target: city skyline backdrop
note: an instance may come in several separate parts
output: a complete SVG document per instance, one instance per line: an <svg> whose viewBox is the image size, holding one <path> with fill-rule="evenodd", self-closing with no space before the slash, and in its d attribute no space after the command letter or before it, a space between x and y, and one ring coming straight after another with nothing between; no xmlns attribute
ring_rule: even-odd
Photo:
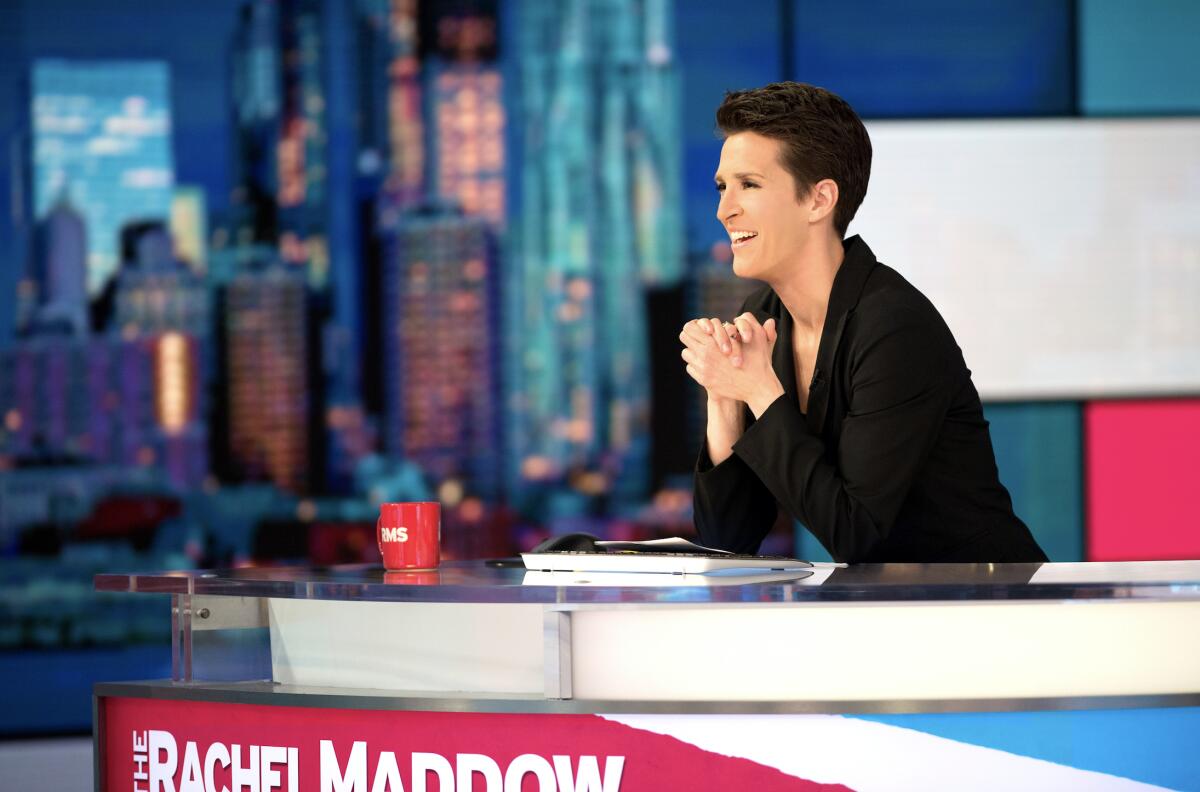
<svg viewBox="0 0 1200 792"><path fill-rule="evenodd" d="M448 557L506 555L551 533L578 530L635 538L691 532L690 470L700 440L700 394L681 369L676 334L687 317L732 314L752 284L732 279L712 181L721 146L713 115L725 91L796 78L842 94L867 121L1133 118L1200 117L1200 11L1186 0L1011 0L821 3L814 0L748 0L739 4L650 0L215 0L203 4L11 0L0 4L0 531L0 675L8 684L0 735L86 729L92 678L162 677L167 627L159 602L140 612L90 591L95 572L220 564L373 561L376 502L440 499ZM1054 561L1195 557L1200 548L1193 500L1200 455L1200 394L1186 391L1147 401L1080 393L1053 400L984 402L1001 476L1017 510ZM765 550L821 559L826 553L803 528L784 519ZM59 685L61 707L21 698ZM1200 257L1181 248L1181 272Z"/></svg>
<svg viewBox="0 0 1200 792"><path fill-rule="evenodd" d="M228 197L177 182L173 157L172 73L167 62L34 60L31 69L29 163L34 223L27 275L17 283L15 370L22 373L6 389L3 450L11 468L45 455L155 468L170 456L167 479L178 490L264 479L294 495L349 494L354 465L373 451L417 462L440 492L519 502L529 491L565 486L588 499L614 492L627 510L649 494L649 370L642 304L647 286L675 286L683 270L676 131L677 80L671 58L669 4L631 2L622 14L581 4L527 4L513 95L525 96L521 136L508 134L495 2L435 4L360 2L348 10L329 3L256 1L242 5L229 57L233 144ZM55 356L93 335L148 345L154 357L141 388L158 409L142 411L144 430L166 442L186 433L194 442L173 454L125 438L122 448L109 448L94 426L120 397L112 387L67 410L58 403L84 389L45 374L62 368ZM338 120L336 74L361 66L349 116ZM532 208L509 235L506 205L519 188ZM335 150L336 130L349 127L357 150ZM514 365L501 365L513 337L525 348ZM505 179L508 160L529 163L520 178ZM328 43L341 35L354 39L347 50ZM577 503L566 509L584 515L595 508Z"/></svg>
<svg viewBox="0 0 1200 792"><path fill-rule="evenodd" d="M673 358L674 325L698 312L729 315L752 285L733 280L708 180L719 147L711 114L724 89L804 72L843 91L867 118L1062 116L1106 112L1094 78L1104 61L1086 53L1089 19L1117 16L1107 3L1094 0L1073 20L1071 4L1028 4L1026 17L988 4L991 26L960 14L925 8L924 24L993 48L986 62L939 38L937 67L895 52L894 92L847 70L846 57L813 33L865 22L870 4L825 17L803 2L759 3L780 34L744 39L714 8L649 0L579 2L247 0L199 17L164 15L178 48L78 37L22 3L14 14L26 78L2 86L21 108L9 140L9 255L5 357L0 454L9 469L53 459L153 469L176 494L265 481L292 495L378 500L385 492L362 474L415 464L427 490L478 515L495 505L534 525L644 515L647 502L671 504L667 524L687 526L686 479L698 433L697 394ZM49 513L57 488L48 480L9 497L0 517L7 543ZM105 9L111 21L134 12L116 1ZM872 22L876 34L900 23L886 14ZM948 68L957 61L976 63L975 77ZM104 50L159 58L103 58ZM726 55L705 71L701 54Z"/></svg>
<svg viewBox="0 0 1200 792"><path fill-rule="evenodd" d="M449 558L507 555L553 531L582 530L626 536L687 531L687 484L651 482L648 289L665 289L678 321L683 262L676 76L669 43L672 7L666 2L523 4L529 23L501 41L499 7L491 2L248 0L191 20L187 45L148 53L142 40L65 56L57 45L32 45L19 90L0 83L0 130L7 98L19 98L4 163L9 168L0 240L0 452L0 664L17 680L83 652L94 672L154 675L165 633L160 621L88 591L90 575L109 567L376 561L373 509L382 500L440 500L443 504L443 556ZM2 734L74 728L82 691L62 690L62 707L35 715L18 700L29 685L12 687ZM190 48L199 38L215 44L217 69ZM683 437L687 411L672 416ZM529 212L513 211L522 192Z"/></svg>

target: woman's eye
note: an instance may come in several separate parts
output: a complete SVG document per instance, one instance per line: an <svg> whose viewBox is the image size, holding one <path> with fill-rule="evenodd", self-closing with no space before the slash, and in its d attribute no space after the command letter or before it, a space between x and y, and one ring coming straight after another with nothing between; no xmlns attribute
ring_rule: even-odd
<svg viewBox="0 0 1200 792"><path fill-rule="evenodd" d="M743 188L752 188L759 187L755 182L746 181L742 183Z"/></svg>
<svg viewBox="0 0 1200 792"><path fill-rule="evenodd" d="M724 192L725 188L725 184L717 184L716 183L715 188L717 192Z"/></svg>

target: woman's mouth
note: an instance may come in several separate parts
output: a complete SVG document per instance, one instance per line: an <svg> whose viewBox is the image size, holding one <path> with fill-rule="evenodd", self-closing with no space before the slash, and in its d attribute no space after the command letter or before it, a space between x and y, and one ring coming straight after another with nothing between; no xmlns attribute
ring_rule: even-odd
<svg viewBox="0 0 1200 792"><path fill-rule="evenodd" d="M731 249L736 250L743 248L758 236L756 232L743 231L731 232Z"/></svg>

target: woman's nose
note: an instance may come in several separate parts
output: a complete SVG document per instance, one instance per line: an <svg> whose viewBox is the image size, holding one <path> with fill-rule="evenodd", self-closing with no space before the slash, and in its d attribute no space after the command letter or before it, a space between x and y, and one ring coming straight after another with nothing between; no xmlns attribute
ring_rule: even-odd
<svg viewBox="0 0 1200 792"><path fill-rule="evenodd" d="M717 219L724 224L731 218L736 216L740 211L736 201L731 198L729 193L725 192L722 196L718 204L717 213Z"/></svg>

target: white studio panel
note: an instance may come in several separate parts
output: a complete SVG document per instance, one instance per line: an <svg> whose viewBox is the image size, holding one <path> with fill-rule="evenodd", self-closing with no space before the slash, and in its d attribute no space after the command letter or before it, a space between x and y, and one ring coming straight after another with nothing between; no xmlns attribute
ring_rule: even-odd
<svg viewBox="0 0 1200 792"><path fill-rule="evenodd" d="M861 234L882 261L897 270L933 301L953 331L984 400L1200 394L1200 119L1112 120L1061 119L1057 120L879 122L868 124L875 154L868 193L849 232Z"/></svg>
<svg viewBox="0 0 1200 792"><path fill-rule="evenodd" d="M391 602L318 600L272 598L269 604L273 682L288 685L461 693L541 694L544 689L544 662L543 607L525 603L406 603L401 607Z"/></svg>

